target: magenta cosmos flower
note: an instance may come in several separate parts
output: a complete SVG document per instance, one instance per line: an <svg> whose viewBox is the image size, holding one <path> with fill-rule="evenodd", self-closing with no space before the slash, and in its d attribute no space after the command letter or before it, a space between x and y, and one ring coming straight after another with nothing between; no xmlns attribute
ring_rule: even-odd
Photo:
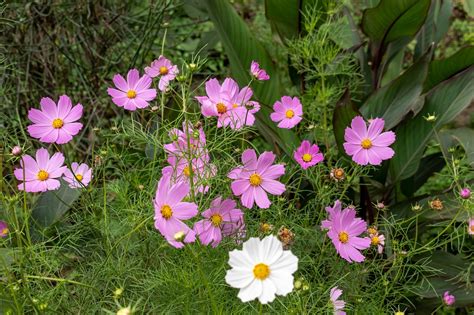
<svg viewBox="0 0 474 315"><path fill-rule="evenodd" d="M315 144L311 145L310 141L304 140L301 144L299 148L294 152L294 158L300 165L304 169L308 168L315 165L323 160L324 158L322 153L319 153L319 147Z"/></svg>
<svg viewBox="0 0 474 315"><path fill-rule="evenodd" d="M167 166L162 169L162 174L170 176L171 183L185 182L190 185L192 181L195 191L201 193L207 193L209 189L208 182L216 175L217 171L216 166L202 159L198 158L193 159L190 164L186 159L182 159L176 159L175 164Z"/></svg>
<svg viewBox="0 0 474 315"><path fill-rule="evenodd" d="M473 235L474 235L474 218L470 218L468 222L468 234Z"/></svg>
<svg viewBox="0 0 474 315"><path fill-rule="evenodd" d="M163 175L158 184L156 195L154 202L155 214L154 218L155 222L155 227L167 240L171 245L177 248L181 248L185 245L183 243L195 242L195 232L185 224L182 220L186 220L195 216L199 210L195 203L185 202L181 201L188 195L190 188L188 184L184 182L180 182L175 184L170 184L170 177L166 175ZM182 242L177 240L174 236L180 233L184 234Z"/></svg>
<svg viewBox="0 0 474 315"><path fill-rule="evenodd" d="M470 189L466 187L467 188L462 188L460 192L460 194L461 198L465 199L469 199L471 195L471 193Z"/></svg>
<svg viewBox="0 0 474 315"><path fill-rule="evenodd" d="M456 300L454 295L449 294L449 291L445 291L443 295L443 303L444 301L445 305L450 306L454 304Z"/></svg>
<svg viewBox="0 0 474 315"><path fill-rule="evenodd" d="M198 159L204 162L209 162L210 158L206 145L206 137L202 128L195 128L190 124L186 127L186 123L183 123L183 130L175 128L169 132L169 136L172 140L172 142L164 145L164 148L168 156L167 160L170 165L176 165L183 159L187 160L188 158Z"/></svg>
<svg viewBox="0 0 474 315"><path fill-rule="evenodd" d="M165 91L168 86L170 81L174 80L179 71L177 66L172 64L170 60L161 55L151 63L150 67L145 67L145 73L152 78L160 77L159 84L158 86L161 91Z"/></svg>
<svg viewBox="0 0 474 315"><path fill-rule="evenodd" d="M355 218L356 212L354 208L347 208L341 211L340 203L336 202L333 208L328 207L329 219L322 222L322 227L328 229L327 235L330 237L337 251L341 257L349 262L361 262L366 258L359 252L361 250L369 248L371 244L371 239L367 237L360 238L359 235L365 232L367 228L366 222L359 218Z"/></svg>
<svg viewBox="0 0 474 315"><path fill-rule="evenodd" d="M61 95L57 104L50 98L42 98L40 102L41 106L41 110L35 109L29 109L28 118L34 123L28 127L28 131L31 137L36 138L45 143L52 143L63 144L69 142L83 127L82 123L76 122L82 117L83 108L80 103L73 107L71 100L67 95Z"/></svg>
<svg viewBox="0 0 474 315"><path fill-rule="evenodd" d="M253 126L255 122L255 115L260 109L260 105L258 102L250 100L253 95L252 89L248 87L245 87L236 93L231 97L230 102L232 105L232 109L227 114L223 116L222 122L218 122L218 126L229 126L233 129L239 129L245 126Z"/></svg>
<svg viewBox="0 0 474 315"><path fill-rule="evenodd" d="M369 164L374 165L380 165L382 161L392 158L395 152L389 147L395 140L395 133L391 131L386 132L382 132L384 127L384 120L380 118L371 119L368 129L364 120L361 116L356 116L351 123L351 127L346 128L344 137L346 142L343 145L346 152L350 157L351 155L353 161L360 165L365 165Z"/></svg>
<svg viewBox="0 0 474 315"><path fill-rule="evenodd" d="M108 88L108 94L112 97L112 101L119 107L123 107L127 110L134 111L138 108L145 108L150 105L147 103L156 97L156 89L150 89L153 80L146 74L141 77L140 78L139 71L135 69L131 69L127 75L127 81L119 74L114 75L113 81L117 89L113 88Z"/></svg>
<svg viewBox="0 0 474 315"><path fill-rule="evenodd" d="M63 179L69 183L69 188L81 188L88 185L92 178L92 169L88 165L84 163L80 164L74 161L71 165L71 169L66 169Z"/></svg>
<svg viewBox="0 0 474 315"><path fill-rule="evenodd" d="M8 236L9 230L7 223L1 220L0 221L0 237L2 238L6 238Z"/></svg>
<svg viewBox="0 0 474 315"><path fill-rule="evenodd" d="M243 212L239 209L236 208L236 202L231 199L222 200L222 198L218 197L211 202L211 208L201 213L205 219L196 222L194 226L194 230L198 236L202 244L207 245L211 244L212 247L216 247L221 241L223 237L235 235L241 230L245 229L243 217Z"/></svg>
<svg viewBox="0 0 474 315"><path fill-rule="evenodd" d="M252 61L251 64L250 71L251 73L255 78L256 79L261 81L270 79L270 77L266 72L264 69L261 69L259 63L255 61Z"/></svg>
<svg viewBox="0 0 474 315"><path fill-rule="evenodd" d="M337 287L333 287L330 291L330 300L334 310L334 315L344 315L347 313L342 310L345 306L345 301L341 300L338 298L342 295L343 291L336 286Z"/></svg>
<svg viewBox="0 0 474 315"><path fill-rule="evenodd" d="M227 176L234 180L231 185L233 193L237 196L241 196L241 201L242 205L248 208L252 208L255 202L259 208L267 208L272 204L268 198L267 193L274 195L281 195L285 190L285 185L276 180L285 173L285 167L281 164L272 165L275 159L275 155L271 152L264 152L257 158L255 150L248 149L243 152L242 157L243 166L240 166L232 170Z"/></svg>
<svg viewBox="0 0 474 315"><path fill-rule="evenodd" d="M36 160L28 155L24 155L20 161L21 168L15 169L14 174L17 179L24 182L18 185L18 190L24 190L28 192L43 192L49 190L55 190L60 187L60 183L58 179L62 176L66 169L63 165L64 161L64 157L62 153L55 153L51 158L47 150L43 148L36 151Z"/></svg>
<svg viewBox="0 0 474 315"><path fill-rule="evenodd" d="M290 129L297 125L302 119L303 112L302 107L300 100L296 97L283 96L280 101L276 101L273 106L274 112L270 116L271 120L275 122L279 122L278 127L283 128Z"/></svg>

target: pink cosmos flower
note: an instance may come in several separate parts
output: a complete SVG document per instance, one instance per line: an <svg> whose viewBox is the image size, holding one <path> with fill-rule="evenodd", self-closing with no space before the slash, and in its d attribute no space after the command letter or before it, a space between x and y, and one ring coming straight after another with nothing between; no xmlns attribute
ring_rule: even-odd
<svg viewBox="0 0 474 315"><path fill-rule="evenodd" d="M242 205L248 208L252 208L255 202L259 208L267 208L272 204L268 198L267 193L274 195L280 195L286 190L285 185L276 180L285 173L285 167L281 164L272 165L276 156L271 152L263 152L257 160L256 151L252 149L248 149L243 152L242 157L243 165L233 169L227 176L234 180L231 185L233 193L237 196L241 196L241 201Z"/></svg>
<svg viewBox="0 0 474 315"><path fill-rule="evenodd" d="M469 199L471 195L471 192L469 188L465 187L466 188L461 189L460 194L461 198L465 199Z"/></svg>
<svg viewBox="0 0 474 315"><path fill-rule="evenodd" d="M151 78L160 77L159 86L158 86L161 91L165 91L168 86L170 81L174 80L179 71L177 66L172 64L170 60L161 55L151 63L150 67L146 67L145 70L146 74L150 76Z"/></svg>
<svg viewBox="0 0 474 315"><path fill-rule="evenodd" d="M329 215L328 220L323 220L321 224L321 228L322 230L325 229L329 230L332 227L334 218L335 218L335 214L337 214L341 212L342 210L342 205L340 201L338 200L336 200L333 208L329 206L325 208Z"/></svg>
<svg viewBox="0 0 474 315"><path fill-rule="evenodd" d="M377 250L379 254L382 254L385 243L385 238L383 234L375 233L377 234L374 234L370 235L371 243L372 246L377 246Z"/></svg>
<svg viewBox="0 0 474 315"><path fill-rule="evenodd" d="M370 247L371 239L367 237L362 238L358 236L367 230L367 226L366 222L359 218L355 217L356 213L355 209L351 207L345 209L341 211L339 206L335 203L335 207L329 212L329 222L323 222L322 227L329 228L327 234L331 239L337 251L341 257L349 262L361 262L366 258L358 251Z"/></svg>
<svg viewBox="0 0 474 315"><path fill-rule="evenodd" d="M7 223L4 221L0 220L0 237L2 238L6 238L8 236L9 230Z"/></svg>
<svg viewBox="0 0 474 315"><path fill-rule="evenodd" d="M164 175L159 181L154 202L155 214L154 218L155 222L155 227L167 240L171 245L177 248L183 248L185 243L195 242L195 232L186 225L182 220L186 220L195 216L199 210L195 203L185 202L181 201L188 195L190 188L186 182L181 182L174 184L170 184L170 176ZM181 242L175 239L175 235L179 233L184 233L183 242Z"/></svg>
<svg viewBox="0 0 474 315"><path fill-rule="evenodd" d="M346 142L343 145L346 152L350 157L351 155L353 161L360 165L365 165L369 164L374 165L380 165L382 161L392 158L395 152L389 147L395 140L395 133L391 131L386 132L382 132L384 127L384 120L380 118L371 119L368 129L364 120L361 116L357 116L352 120L351 127L346 128L344 137Z"/></svg>
<svg viewBox="0 0 474 315"><path fill-rule="evenodd" d="M66 95L62 95L59 99L57 106L51 98L42 98L40 102L41 106L41 110L35 109L29 109L28 118L34 123L28 127L28 131L31 137L36 138L45 143L52 143L63 144L69 142L83 127L82 123L75 122L81 118L83 109L81 104L72 107L71 99Z"/></svg>
<svg viewBox="0 0 474 315"><path fill-rule="evenodd" d="M181 159L187 159L191 157L194 159L198 159L204 162L208 162L210 159L206 146L206 137L202 128L195 128L190 124L186 127L185 123L183 123L183 131L175 128L170 131L169 135L173 142L164 145L164 149L168 154L168 158L167 160L170 165L177 165Z"/></svg>
<svg viewBox="0 0 474 315"><path fill-rule="evenodd" d="M108 94L112 97L112 101L119 107L123 107L127 110L134 111L138 108L145 108L150 105L148 102L154 100L157 93L156 89L150 89L153 80L146 74L141 77L140 78L139 71L135 69L131 69L127 75L127 81L119 74L114 75L113 82L118 89L112 88L108 88Z"/></svg>
<svg viewBox="0 0 474 315"><path fill-rule="evenodd" d="M223 199L220 196L211 202L210 209L202 212L202 216L206 219L195 222L194 229L202 244L207 245L211 244L212 247L216 247L221 241L223 236L229 236L236 235L236 233L245 228L243 217L243 212L239 209L236 208L236 202L230 199L221 200Z"/></svg>
<svg viewBox="0 0 474 315"><path fill-rule="evenodd" d="M303 112L302 107L300 100L296 97L283 96L280 101L276 101L273 106L274 112L270 116L271 120L275 122L279 122L278 127L283 128L290 129L297 125L302 119Z"/></svg>
<svg viewBox="0 0 474 315"><path fill-rule="evenodd" d="M449 291L445 291L443 297L443 302L448 306L450 306L454 304L456 300L454 295L449 294Z"/></svg>
<svg viewBox="0 0 474 315"><path fill-rule="evenodd" d="M308 168L315 165L323 160L324 158L322 153L319 153L319 147L315 144L311 145L310 141L304 140L301 144L299 148L294 152L294 158L300 165L304 169Z"/></svg>
<svg viewBox="0 0 474 315"><path fill-rule="evenodd" d="M162 174L165 175L170 176L172 183L185 182L191 186L191 181L195 190L200 193L208 193L209 187L207 184L211 178L215 176L217 172L215 165L214 165L199 158L196 158L191 161L191 165L185 158L175 160L174 165L167 166L162 169Z"/></svg>
<svg viewBox="0 0 474 315"><path fill-rule="evenodd" d="M15 169L14 174L17 179L24 182L18 185L18 190L24 190L28 192L43 192L49 190L55 190L60 187L60 183L58 179L62 176L66 169L66 166L63 166L64 160L63 154L59 152L54 154L51 158L47 150L43 148L36 151L36 160L29 155L24 155L20 161L21 168Z"/></svg>
<svg viewBox="0 0 474 315"><path fill-rule="evenodd" d="M474 235L474 218L470 218L468 224L468 234L473 235Z"/></svg>
<svg viewBox="0 0 474 315"><path fill-rule="evenodd" d="M218 122L218 128L220 125L224 126L229 126L233 129L239 129L245 126L253 126L255 122L255 115L260 109L260 105L258 102L250 100L253 95L253 90L249 87L245 87L236 93L231 97L230 102L232 105L232 109L227 114L229 115L224 115L221 123Z"/></svg>
<svg viewBox="0 0 474 315"><path fill-rule="evenodd" d="M336 286L337 287L333 287L330 291L330 300L333 306L334 310L334 315L344 315L347 313L342 310L345 306L345 301L341 300L338 300L341 295L342 295L343 291Z"/></svg>
<svg viewBox="0 0 474 315"><path fill-rule="evenodd" d="M256 79L261 81L270 79L270 77L266 72L264 69L261 69L259 63L255 61L252 61L251 64L250 71L251 73Z"/></svg>
<svg viewBox="0 0 474 315"><path fill-rule="evenodd" d="M71 165L72 172L69 168L65 170L63 179L69 183L69 188L82 188L88 185L92 178L92 170L87 164L83 163L79 165L77 162L73 162Z"/></svg>

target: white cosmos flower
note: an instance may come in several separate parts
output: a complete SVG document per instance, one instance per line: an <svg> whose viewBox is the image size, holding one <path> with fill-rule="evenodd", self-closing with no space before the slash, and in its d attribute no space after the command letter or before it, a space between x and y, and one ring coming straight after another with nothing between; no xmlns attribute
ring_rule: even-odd
<svg viewBox="0 0 474 315"><path fill-rule="evenodd" d="M238 296L243 302L248 302L258 297L260 303L265 304L274 300L276 295L280 295L285 296L293 290L293 273L298 269L298 258L288 250L284 251L281 243L275 236L271 235L261 240L258 238L251 238L243 244L243 250L234 250L229 253L229 265L233 268L228 270L225 279L230 286L240 289Z"/></svg>

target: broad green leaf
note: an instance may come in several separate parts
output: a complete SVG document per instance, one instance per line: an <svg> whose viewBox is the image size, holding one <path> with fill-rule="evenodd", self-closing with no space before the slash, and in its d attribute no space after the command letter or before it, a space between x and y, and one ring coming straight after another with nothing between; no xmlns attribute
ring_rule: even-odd
<svg viewBox="0 0 474 315"><path fill-rule="evenodd" d="M333 130L340 154L346 154L343 146L345 129L350 126L352 120L355 116L360 115L355 104L352 103L349 90L347 88L346 90L340 99L337 103L333 115Z"/></svg>
<svg viewBox="0 0 474 315"><path fill-rule="evenodd" d="M36 223L43 227L47 227L59 220L69 209L76 200L77 200L81 193L81 189L73 189L69 187L67 183L61 180L61 186L58 190L48 191L42 194L38 200L32 212L32 217Z"/></svg>
<svg viewBox="0 0 474 315"><path fill-rule="evenodd" d="M425 81L424 88L424 92L429 90L441 82L447 79L473 65L474 65L474 46L468 46L461 49L453 55L445 59L432 61L429 67L427 80Z"/></svg>
<svg viewBox="0 0 474 315"><path fill-rule="evenodd" d="M428 12L430 5L430 0L382 0L377 7L364 10L362 21L362 29L369 37L374 42L384 44L405 37L410 37L415 35L423 24Z"/></svg>
<svg viewBox="0 0 474 315"><path fill-rule="evenodd" d="M459 128L457 129L453 129L442 131L440 134L443 143L447 146L451 146L456 142L460 144L464 148L467 158L469 164L474 168L474 130L469 128Z"/></svg>
<svg viewBox="0 0 474 315"><path fill-rule="evenodd" d="M391 182L394 183L411 176L417 171L421 159L427 143L432 137L435 130L439 130L444 124L448 123L453 119L465 108L470 104L474 95L474 90L471 85L474 79L474 67L472 67L450 79L445 81L429 92L425 98L425 104L421 111L413 118L405 121L396 131L397 140L392 147L395 151L395 155L390 161L390 168ZM428 122L424 117L430 114L434 114L437 118L435 122Z"/></svg>
<svg viewBox="0 0 474 315"><path fill-rule="evenodd" d="M424 81L425 81L432 52L428 52L421 60L413 65L400 76L396 79L385 86L375 91L365 102L360 109L360 112L367 118L383 117L385 121L385 128L390 129L396 126L413 108L417 103L417 101L422 91Z"/></svg>
<svg viewBox="0 0 474 315"><path fill-rule="evenodd" d="M442 170L446 163L441 152L435 153L422 158L419 169L417 171L413 176L402 181L401 185L401 189L402 193L406 196L412 196L419 188L423 186L426 182L433 174Z"/></svg>
<svg viewBox="0 0 474 315"><path fill-rule="evenodd" d="M213 22L230 61L230 66L233 77L241 86L247 85L250 80L249 68L252 60L257 60L263 68L267 71L271 78L261 84L253 85L256 98L265 105L257 114L257 121L256 126L269 143L270 142L281 147L288 155L292 154L291 144L300 143L295 134L291 131L277 128L275 123L269 119L270 109L274 102L283 95L283 90L280 83L280 76L268 53L259 41L257 41L243 20L239 17L234 9L228 1L214 0L206 0L202 2L205 3L211 20Z"/></svg>
<svg viewBox="0 0 474 315"><path fill-rule="evenodd" d="M301 12L300 14L301 2L302 0L297 1L277 0L265 0L265 14L267 18L272 24L272 25L282 39L290 38L294 38L298 36L300 32Z"/></svg>

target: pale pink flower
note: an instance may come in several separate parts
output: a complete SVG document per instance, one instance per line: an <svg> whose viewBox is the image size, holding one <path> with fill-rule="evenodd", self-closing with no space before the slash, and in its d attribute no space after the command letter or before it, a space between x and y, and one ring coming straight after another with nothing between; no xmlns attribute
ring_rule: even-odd
<svg viewBox="0 0 474 315"><path fill-rule="evenodd" d="M339 201L341 200L336 200L334 206L332 207L329 206L325 207L325 209L329 216L327 220L323 220L321 224L321 228L322 230L326 229L328 230L332 227L334 218L335 218L335 213L340 213L342 210L342 203Z"/></svg>
<svg viewBox="0 0 474 315"><path fill-rule="evenodd" d="M377 250L379 254L381 254L383 253L383 249L385 245L385 237L383 234L376 233L368 236L370 236L370 238L372 247L373 246L377 246Z"/></svg>
<svg viewBox="0 0 474 315"><path fill-rule="evenodd" d="M374 165L380 165L383 160L391 159L395 152L389 147L395 140L395 133L391 131L386 132L382 132L384 127L384 120L380 118L371 119L368 129L364 120L361 116L357 116L352 120L351 127L346 128L344 137L346 142L343 145L346 152L350 157L351 155L353 161L360 165L365 165L369 164Z"/></svg>
<svg viewBox="0 0 474 315"><path fill-rule="evenodd" d="M468 222L468 234L473 235L474 235L474 218L470 218Z"/></svg>
<svg viewBox="0 0 474 315"><path fill-rule="evenodd" d="M274 112L270 116L271 120L275 122L279 122L278 127L283 128L290 129L297 125L302 119L303 112L302 105L299 99L296 97L283 96L280 101L276 101L273 106Z"/></svg>
<svg viewBox="0 0 474 315"><path fill-rule="evenodd" d="M69 188L82 188L88 185L92 178L92 169L88 165L84 163L80 164L74 161L71 165L71 169L67 169L65 170L63 179L69 183Z"/></svg>
<svg viewBox="0 0 474 315"><path fill-rule="evenodd" d="M165 91L168 86L170 81L174 80L177 75L179 71L177 66L172 64L172 62L163 56L161 54L158 59L156 59L151 63L150 67L146 67L145 70L146 74L150 76L151 78L160 77L159 84L158 86L161 91Z"/></svg>
<svg viewBox="0 0 474 315"><path fill-rule="evenodd" d="M233 129L239 129L245 126L253 126L255 122L255 115L260 109L260 105L258 102L250 100L253 94L253 90L249 87L245 87L236 93L231 97L230 102L232 105L232 110L228 111L226 115L222 115L221 124L218 119L218 128L220 125L224 126L229 126Z"/></svg>
<svg viewBox="0 0 474 315"><path fill-rule="evenodd" d="M195 203L185 202L181 201L188 195L190 188L188 184L184 182L180 182L175 184L170 184L170 177L166 175L163 175L158 184L157 190L154 202L155 214L154 218L155 222L155 227L167 240L171 245L177 248L181 248L185 245L183 243L195 242L195 232L185 224L182 220L186 220L195 216L198 212L198 208ZM182 241L176 240L176 235L182 233L184 236Z"/></svg>
<svg viewBox="0 0 474 315"><path fill-rule="evenodd" d="M62 153L55 153L51 158L47 150L43 148L36 151L36 160L29 155L24 155L20 161L21 168L15 169L14 174L17 179L24 182L18 185L18 190L24 190L28 192L43 192L49 190L55 190L60 187L60 183L59 179L66 170L66 166L63 166L64 162L64 157Z"/></svg>
<svg viewBox="0 0 474 315"><path fill-rule="evenodd" d="M242 161L243 165L233 169L227 176L234 180L231 185L233 193L237 196L241 196L241 201L242 205L248 208L252 208L255 202L259 208L267 208L272 204L268 198L267 193L274 195L280 195L286 190L285 185L276 180L285 173L285 167L281 164L272 165L276 156L271 152L264 152L258 158L254 149L246 149L242 155Z"/></svg>
<svg viewBox="0 0 474 315"><path fill-rule="evenodd" d="M183 123L183 130L175 128L170 131L169 135L173 142L164 145L165 152L168 154L167 162L171 165L177 165L183 159L187 160L188 158L198 159L204 163L209 162L210 159L208 151L206 147L206 137L202 128L194 128L189 122L187 128L185 123Z"/></svg>
<svg viewBox="0 0 474 315"><path fill-rule="evenodd" d="M20 156L22 153L22 148L19 146L14 146L12 149L11 154L14 156Z"/></svg>
<svg viewBox="0 0 474 315"><path fill-rule="evenodd" d="M137 69L131 69L127 75L127 81L119 74L114 75L113 82L118 89L112 88L108 88L108 93L112 98L112 100L117 106L122 107L127 110L134 111L138 108L145 108L149 106L149 102L155 99L157 93L156 89L151 89L152 79L145 73L141 78Z"/></svg>
<svg viewBox="0 0 474 315"><path fill-rule="evenodd" d="M45 143L52 143L63 144L69 142L83 127L82 123L75 122L81 118L83 109L82 105L78 104L73 107L71 100L67 95L61 95L57 104L50 98L42 98L40 102L41 106L41 110L35 109L29 109L28 118L34 123L28 127L28 131L31 137L36 138Z"/></svg>
<svg viewBox="0 0 474 315"><path fill-rule="evenodd" d="M174 160L174 164L167 166L162 169L162 174L170 176L172 183L185 182L190 185L192 181L195 191L201 193L207 193L209 189L208 182L217 174L216 166L200 158L193 159L190 164L185 158Z"/></svg>
<svg viewBox="0 0 474 315"><path fill-rule="evenodd" d="M448 306L452 306L455 302L456 300L454 295L449 294L449 291L445 291L443 297L443 302Z"/></svg>
<svg viewBox="0 0 474 315"><path fill-rule="evenodd" d="M320 162L324 160L323 154L319 152L319 147L315 144L311 145L310 141L304 140L301 144L299 148L294 152L294 158L300 165L304 169L308 168L315 165Z"/></svg>
<svg viewBox="0 0 474 315"><path fill-rule="evenodd" d="M231 199L222 200L222 198L218 197L211 202L210 208L202 213L202 216L206 219L198 221L194 225L194 230L198 236L202 244L207 245L211 244L212 247L216 247L221 241L222 237L235 235L240 230L245 229L243 218L243 212L239 209L236 208L236 203Z"/></svg>
<svg viewBox="0 0 474 315"><path fill-rule="evenodd" d="M341 300L338 298L342 295L343 291L336 286L337 287L333 287L330 291L330 300L334 310L334 315L344 315L347 313L342 310L345 306L345 301Z"/></svg>
<svg viewBox="0 0 474 315"><path fill-rule="evenodd" d="M214 78L209 80L205 84L205 88L207 96L196 96L196 98L201 105L201 109L202 113L205 117L218 117L218 121L220 121L222 127L222 122L228 115L228 111L231 111L233 108L231 101L234 95L239 92L239 88L237 84L233 79L229 78L225 79L222 85L220 85L217 79Z"/></svg>
<svg viewBox="0 0 474 315"><path fill-rule="evenodd" d="M251 63L250 72L256 79L261 81L270 79L270 77L266 72L264 69L261 69L259 63L255 61L252 61Z"/></svg>

